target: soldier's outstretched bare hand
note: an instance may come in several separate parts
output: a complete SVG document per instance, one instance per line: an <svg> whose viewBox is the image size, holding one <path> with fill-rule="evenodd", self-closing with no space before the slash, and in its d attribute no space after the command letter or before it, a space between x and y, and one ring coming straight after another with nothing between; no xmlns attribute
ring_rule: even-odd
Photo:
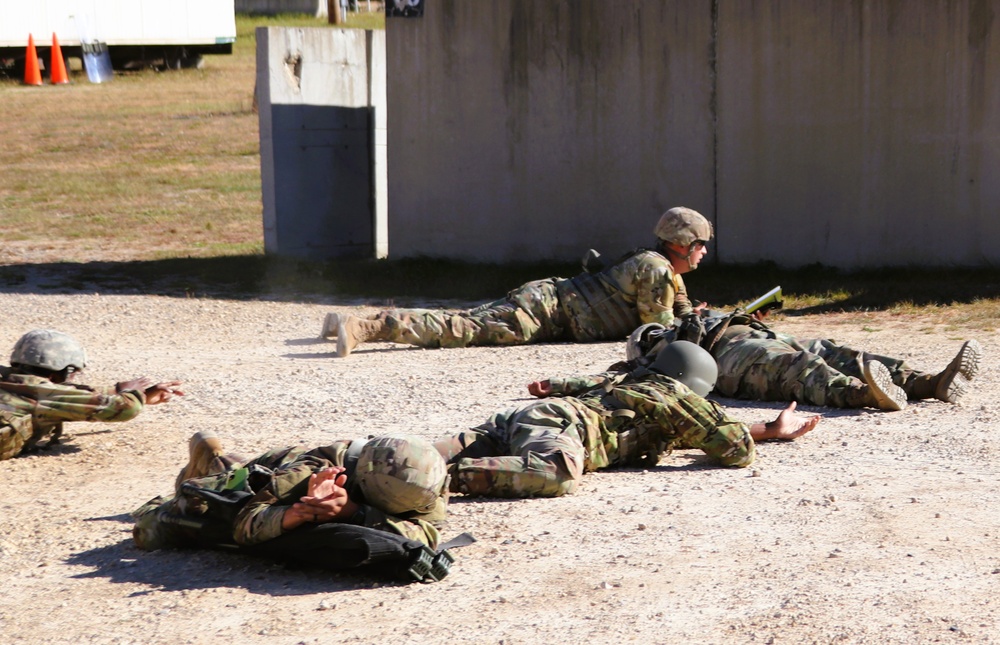
<svg viewBox="0 0 1000 645"><path fill-rule="evenodd" d="M755 441L768 440L791 440L801 436L813 430L819 422L820 418L818 415L803 415L795 412L797 404L793 401L778 416L775 420L764 424L754 424L750 429L751 435Z"/></svg>
<svg viewBox="0 0 1000 645"><path fill-rule="evenodd" d="M529 384L528 387L529 394L540 398L550 396L552 393L552 388L550 383L547 379L542 381L536 381Z"/></svg>
<svg viewBox="0 0 1000 645"><path fill-rule="evenodd" d="M170 401L175 396L183 396L185 393L178 388L182 381L170 381L153 384L145 390L146 402L147 405L154 405Z"/></svg>

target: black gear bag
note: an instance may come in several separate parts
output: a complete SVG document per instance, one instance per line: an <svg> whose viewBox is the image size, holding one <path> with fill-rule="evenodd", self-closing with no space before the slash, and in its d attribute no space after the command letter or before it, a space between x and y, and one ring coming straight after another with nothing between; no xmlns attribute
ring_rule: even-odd
<svg viewBox="0 0 1000 645"><path fill-rule="evenodd" d="M328 523L300 527L290 532L258 544L238 547L239 552L307 567L340 571L365 568L408 581L435 582L447 576L454 559L447 549L469 545L476 541L471 535L464 533L451 540L435 551L418 541L405 538L397 534L358 525L338 523ZM230 490L213 491L186 484L182 487L183 493L196 495L207 503L210 512L201 518L212 518L202 535L214 542L219 536L218 525L225 526L227 541L232 545L230 528L239 512L252 496L250 492Z"/></svg>

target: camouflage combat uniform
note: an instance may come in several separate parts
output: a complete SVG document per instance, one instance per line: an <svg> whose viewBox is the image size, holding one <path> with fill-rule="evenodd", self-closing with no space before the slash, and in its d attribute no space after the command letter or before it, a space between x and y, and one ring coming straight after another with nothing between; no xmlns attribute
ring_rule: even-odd
<svg viewBox="0 0 1000 645"><path fill-rule="evenodd" d="M230 544L252 546L284 534L281 523L286 509L307 494L309 478L312 474L333 466L345 466L351 440L342 440L319 448L289 447L272 450L242 464L216 459L205 476L186 480L185 485L216 492L231 490L252 492L254 496L241 508L231 526L231 535L224 536ZM150 550L171 546L194 546L201 543L202 537L196 523L177 522L178 517L198 518L211 512L208 506L196 495L178 491L174 496L155 498L135 511L136 527L133 533L138 547ZM362 507L363 512L355 523L371 528L397 534L435 548L440 536L433 523L444 520L444 504L440 504L433 512L417 517L410 513L407 518L391 516L368 504L349 473L346 488L350 498Z"/></svg>
<svg viewBox="0 0 1000 645"><path fill-rule="evenodd" d="M894 384L901 387L910 399L925 398L932 395L933 389L922 384L930 382L930 375L909 368L902 360L861 351L823 339L797 339L787 334L772 330L760 323L749 325L731 325L710 350L718 363L719 375L715 390L720 395L735 398L766 401L796 401L812 405L846 408L864 408L866 399L863 377L863 363L876 360L888 368Z"/></svg>
<svg viewBox="0 0 1000 645"><path fill-rule="evenodd" d="M379 339L431 348L450 348L481 345L509 345L556 341L588 342L623 339L640 324L654 321L669 327L675 317L691 313L692 306L681 276L674 273L669 261L658 252L643 249L596 273L583 273L571 279L551 278L530 282L510 292L506 298L465 311L445 311L421 309L386 310L377 317L385 322L385 336Z"/></svg>
<svg viewBox="0 0 1000 645"><path fill-rule="evenodd" d="M596 376L549 380L555 395L495 414L485 424L439 441L436 445L451 467L451 492L498 497L560 496L574 491L582 473L613 466L654 466L661 453L676 447L700 449L724 465L744 467L755 461L755 446L747 425L727 417L719 405L703 398L671 378L643 370L632 374L604 374Z"/></svg>
<svg viewBox="0 0 1000 645"><path fill-rule="evenodd" d="M0 371L0 460L9 459L30 448L49 434L54 442L61 435L64 422L77 421L102 422L118 422L131 420L142 411L145 403L145 393L137 391L116 392L113 388L97 388L67 383L57 384L46 378L34 375L14 373L4 366Z"/></svg>

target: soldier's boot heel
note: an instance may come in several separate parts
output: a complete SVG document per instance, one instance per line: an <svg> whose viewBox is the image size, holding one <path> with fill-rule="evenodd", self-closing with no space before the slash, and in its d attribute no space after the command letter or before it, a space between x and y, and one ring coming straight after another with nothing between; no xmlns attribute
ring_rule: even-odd
<svg viewBox="0 0 1000 645"><path fill-rule="evenodd" d="M216 459L225 456L224 450L221 441L213 431L202 431L194 434L189 441L189 461L180 472L175 483L175 490L179 490L181 484L188 479L204 476L210 473L211 466Z"/></svg>
<svg viewBox="0 0 1000 645"><path fill-rule="evenodd" d="M377 340L387 340L387 328L385 322L381 320L371 320L349 315L341 318L338 329L337 350L338 357L346 357L361 343Z"/></svg>
<svg viewBox="0 0 1000 645"><path fill-rule="evenodd" d="M337 337L340 323L340 318L339 314L331 312L326 315L324 321L320 336L322 339L333 339Z"/></svg>

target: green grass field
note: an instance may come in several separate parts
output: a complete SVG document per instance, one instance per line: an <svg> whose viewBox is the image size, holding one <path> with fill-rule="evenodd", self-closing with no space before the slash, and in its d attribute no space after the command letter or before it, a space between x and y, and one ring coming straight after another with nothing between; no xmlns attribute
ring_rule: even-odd
<svg viewBox="0 0 1000 645"><path fill-rule="evenodd" d="M163 72L148 70L117 74L110 84L90 85L78 62L71 61L71 85L28 87L15 78L0 79L0 249L7 249L0 264L0 286L23 284L31 270L47 269L53 286L76 288L137 289L166 294L294 294L298 297L353 297L384 303L396 299L434 299L491 300L529 279L550 275L572 275L579 267L564 263L494 266L428 260L308 263L268 258L263 255L258 119L254 111L255 27L270 25L328 27L325 19L289 15L274 17L237 16L238 38L232 55L206 57L204 69ZM789 272L769 265L757 267L715 267L709 263L688 280L693 295L721 308L746 302L777 284L783 285L788 313L841 311L927 317L928 321L991 330L1000 304L1000 272L991 270L934 270L900 269L845 273L818 266ZM384 28L384 14L352 13L347 27ZM44 266L17 261L14 249L44 249Z"/></svg>
<svg viewBox="0 0 1000 645"><path fill-rule="evenodd" d="M0 234L8 241L49 241L56 237L72 240L82 253L112 236L121 248L143 249L140 258L206 257L262 253L258 127L253 105L255 74L255 27L270 24L325 26L326 22L306 16L240 17L233 55L206 57L204 69L163 72L148 70L117 74L110 84L91 85L78 64L71 63L72 84L65 86L23 86L18 79L6 79L0 86L3 117L0 121L0 209Z"/></svg>

